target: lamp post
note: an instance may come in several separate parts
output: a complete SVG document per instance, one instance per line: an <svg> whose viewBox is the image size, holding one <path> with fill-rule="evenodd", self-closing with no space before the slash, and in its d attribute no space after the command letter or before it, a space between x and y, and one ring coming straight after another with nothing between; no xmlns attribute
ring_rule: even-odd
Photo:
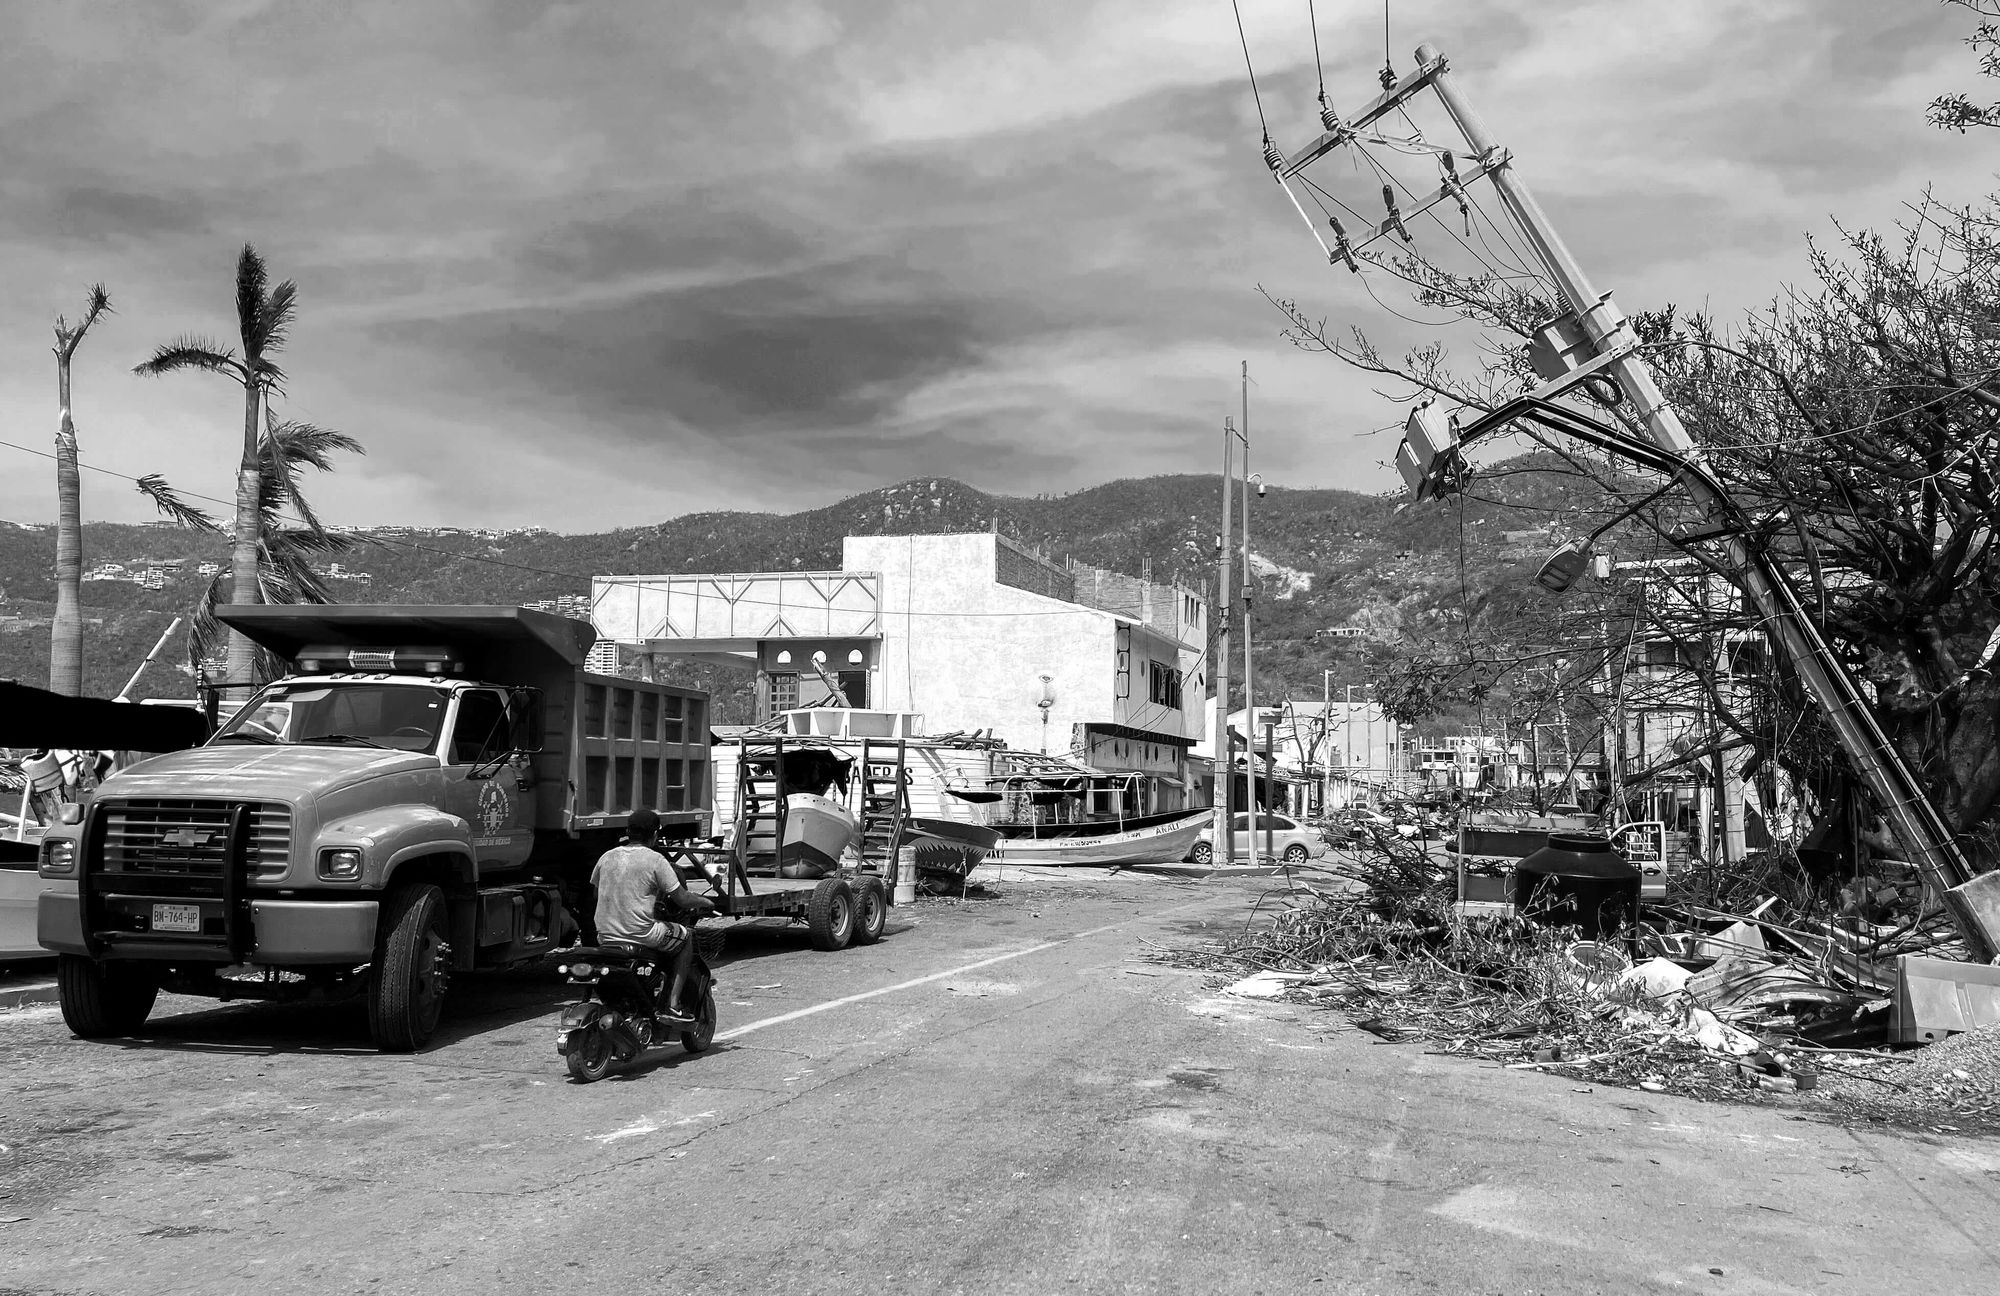
<svg viewBox="0 0 2000 1296"><path fill-rule="evenodd" d="M1042 731L1041 752L1044 756L1048 753L1048 733L1050 718L1050 712L1055 701L1055 694L1052 687L1053 675L1043 672L1038 677L1042 687L1042 695L1036 704L1041 712L1041 725Z"/></svg>

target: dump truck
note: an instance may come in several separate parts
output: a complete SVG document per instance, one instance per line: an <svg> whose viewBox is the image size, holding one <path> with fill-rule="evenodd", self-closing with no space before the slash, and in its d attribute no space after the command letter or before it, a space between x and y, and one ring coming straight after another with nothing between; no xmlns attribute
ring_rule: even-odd
<svg viewBox="0 0 2000 1296"><path fill-rule="evenodd" d="M590 624L529 609L500 606L237 606L219 608L217 617L287 663L287 670L236 710L205 745L144 760L110 777L80 804L67 805L42 842L37 870L44 879L75 883L38 897L38 939L57 956L60 1006L70 1029L84 1037L130 1034L142 1025L160 991L224 999L364 999L373 1040L385 1051L414 1051L432 1036L454 974L532 961L573 940L588 919L588 872L641 805L656 810L668 842L707 835L712 811L707 693L592 674L583 667L596 636Z"/></svg>

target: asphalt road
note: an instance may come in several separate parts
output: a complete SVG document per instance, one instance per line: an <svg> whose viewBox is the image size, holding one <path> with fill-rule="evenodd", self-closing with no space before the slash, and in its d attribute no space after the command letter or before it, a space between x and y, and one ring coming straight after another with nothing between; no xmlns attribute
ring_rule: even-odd
<svg viewBox="0 0 2000 1296"><path fill-rule="evenodd" d="M737 930L720 977L723 1039L700 1058L669 1048L592 1087L569 1084L553 1048L557 987L519 974L471 983L437 1046L413 1058L374 1055L358 1011L164 1001L145 1037L115 1044L73 1041L47 1007L0 1016L0 1293L466 1292L1047 1293L1053 1292L1380 1293L1993 1293L2000 1283L2000 1145L1828 1126L1773 1109L1712 1106L1423 1055L1420 1044L1382 1044L1321 1012L1220 997L1217 980L1159 964L1149 953L1241 926L1268 881L1191 882L1092 874L1083 881L1002 881L995 900L899 910L884 944L819 955L797 929Z"/></svg>

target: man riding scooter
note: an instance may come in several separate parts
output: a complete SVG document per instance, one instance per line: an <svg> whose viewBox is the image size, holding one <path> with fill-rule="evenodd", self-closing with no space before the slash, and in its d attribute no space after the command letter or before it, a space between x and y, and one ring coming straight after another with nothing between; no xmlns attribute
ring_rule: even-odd
<svg viewBox="0 0 2000 1296"><path fill-rule="evenodd" d="M693 930L682 923L666 921L656 916L663 901L678 911L707 916L716 912L712 900L688 890L677 868L655 848L660 818L653 809L641 807L628 816L626 842L605 853L595 866L590 879L596 894L595 923L600 944L616 942L659 950L673 956L673 966L666 993L660 996L658 1014L663 1022L678 1026L694 1024L695 1016L683 1010L681 996L695 953Z"/></svg>

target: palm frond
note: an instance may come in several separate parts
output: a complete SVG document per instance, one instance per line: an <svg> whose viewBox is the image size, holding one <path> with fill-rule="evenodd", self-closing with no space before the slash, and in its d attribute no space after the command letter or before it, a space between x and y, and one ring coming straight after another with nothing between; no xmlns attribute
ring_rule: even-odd
<svg viewBox="0 0 2000 1296"><path fill-rule="evenodd" d="M251 336L246 334L246 348L260 358L266 353L281 350L288 340L290 327L296 317L297 289L295 281L287 280L277 285L264 300L258 314L254 345Z"/></svg>
<svg viewBox="0 0 2000 1296"><path fill-rule="evenodd" d="M236 276L236 306L240 333L246 356L254 361L263 349L261 342L263 332L260 321L266 302L267 271L264 262L252 245L246 243L240 253Z"/></svg>
<svg viewBox="0 0 2000 1296"><path fill-rule="evenodd" d="M289 504L308 528L319 533L324 529L301 488L299 474L307 466L324 472L333 470L331 455L338 451L366 452L358 441L345 434L300 421L279 421L267 415L267 430L261 447L262 505L267 514L275 514Z"/></svg>
<svg viewBox="0 0 2000 1296"><path fill-rule="evenodd" d="M331 591L320 574L313 570L306 552L282 542L276 534L268 534L261 545L259 579L264 602L268 604L325 604L332 600Z"/></svg>
<svg viewBox="0 0 2000 1296"><path fill-rule="evenodd" d="M330 455L336 452L367 453L362 444L350 435L302 421L287 420L269 424L266 435L282 462L292 467L310 466L322 472L333 471Z"/></svg>
<svg viewBox="0 0 2000 1296"><path fill-rule="evenodd" d="M133 372L141 376L157 376L189 369L223 374L240 382L245 381L247 374L232 350L220 346L211 340L193 335L184 335L173 342L159 347L149 359L134 367Z"/></svg>
<svg viewBox="0 0 2000 1296"><path fill-rule="evenodd" d="M282 393L286 374L280 366L264 357L260 356L251 362L249 368L270 390Z"/></svg>
<svg viewBox="0 0 2000 1296"><path fill-rule="evenodd" d="M267 533L274 551L305 554L343 554L351 551L357 546L349 536L300 527L275 529Z"/></svg>
<svg viewBox="0 0 2000 1296"><path fill-rule="evenodd" d="M115 313L105 285L101 282L91 285L86 312L77 330L79 336L88 330L103 314Z"/></svg>
<svg viewBox="0 0 2000 1296"><path fill-rule="evenodd" d="M151 501L159 512L180 526L205 533L220 533L221 528L209 514L187 502L158 474L149 474L137 480L136 489Z"/></svg>
<svg viewBox="0 0 2000 1296"><path fill-rule="evenodd" d="M57 315L54 327L58 345L56 352L65 359L72 356L87 332L103 314L113 313L107 289L100 283L91 286L85 312L73 329L64 315Z"/></svg>

